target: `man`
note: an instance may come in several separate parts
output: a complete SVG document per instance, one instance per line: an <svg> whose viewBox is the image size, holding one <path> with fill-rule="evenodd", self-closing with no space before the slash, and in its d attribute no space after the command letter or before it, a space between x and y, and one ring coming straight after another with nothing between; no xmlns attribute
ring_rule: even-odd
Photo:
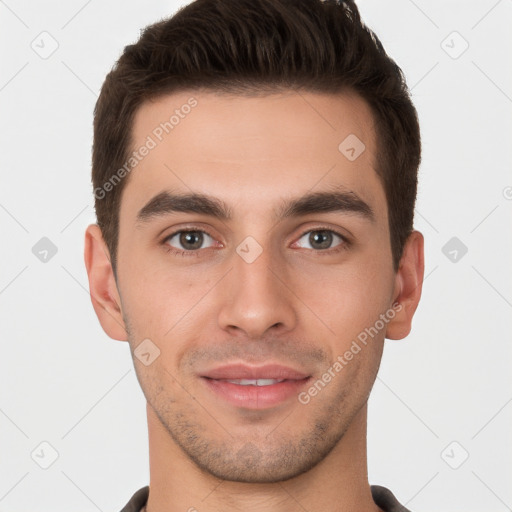
<svg viewBox="0 0 512 512"><path fill-rule="evenodd" d="M407 511L387 488L368 485L366 448L367 400L379 368L385 337L392 340L407 337L420 298L424 268L422 234L412 228L420 150L418 120L400 69L385 53L378 39L363 25L354 3L312 0L196 0L171 17L145 29L137 43L127 47L104 83L94 114L93 181L98 223L86 228L85 257L93 306L105 332L113 339L128 340L138 378L147 401L151 482L135 493L123 511L171 512L180 511Z"/></svg>

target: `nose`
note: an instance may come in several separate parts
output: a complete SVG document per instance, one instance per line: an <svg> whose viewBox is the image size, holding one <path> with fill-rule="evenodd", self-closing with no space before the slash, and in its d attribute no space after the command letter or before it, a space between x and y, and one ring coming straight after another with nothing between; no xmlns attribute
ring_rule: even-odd
<svg viewBox="0 0 512 512"><path fill-rule="evenodd" d="M273 330L275 334L293 330L297 321L296 310L293 303L294 297L285 266L278 263L272 256L269 250L264 249L262 253L252 262L247 261L237 253L233 253L233 267L226 277L223 299L218 319L219 326L235 335L243 331L244 335L250 338L261 338L269 330Z"/></svg>

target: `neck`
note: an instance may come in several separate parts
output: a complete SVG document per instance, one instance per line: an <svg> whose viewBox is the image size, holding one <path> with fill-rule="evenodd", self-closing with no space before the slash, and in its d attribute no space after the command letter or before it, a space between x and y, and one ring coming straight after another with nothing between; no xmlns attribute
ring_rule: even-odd
<svg viewBox="0 0 512 512"><path fill-rule="evenodd" d="M241 511L294 512L298 510L350 511L355 510L376 512L380 510L373 501L367 475L367 451L366 446L367 404L362 407L334 449L318 464L308 471L289 480L272 483L244 483L221 480L198 468L173 440L148 403L147 407L148 423L150 467L150 490L146 512L204 512L220 510L227 512Z"/></svg>

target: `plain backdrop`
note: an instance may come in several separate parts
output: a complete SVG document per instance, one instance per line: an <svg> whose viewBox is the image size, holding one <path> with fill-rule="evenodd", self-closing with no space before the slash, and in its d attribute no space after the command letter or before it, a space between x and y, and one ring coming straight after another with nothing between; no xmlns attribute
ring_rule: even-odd
<svg viewBox="0 0 512 512"><path fill-rule="evenodd" d="M126 45L137 40L141 27L173 14L182 4L168 1L72 0L67 2L2 0L0 4L0 173L0 337L0 511L119 511L137 489L149 483L148 447L144 397L137 382L127 343L110 340L101 328L91 305L83 256L84 230L95 220L90 172L93 108L105 76ZM363 17L405 73L420 118L423 151L415 225L426 237L426 278L412 333L403 341L386 341L382 364L369 404L368 457L370 483L388 486L403 504L415 511L506 511L512 508L512 395L511 378L512 242L512 186L510 142L512 138L511 0L454 1L400 0L361 0L358 4Z"/></svg>

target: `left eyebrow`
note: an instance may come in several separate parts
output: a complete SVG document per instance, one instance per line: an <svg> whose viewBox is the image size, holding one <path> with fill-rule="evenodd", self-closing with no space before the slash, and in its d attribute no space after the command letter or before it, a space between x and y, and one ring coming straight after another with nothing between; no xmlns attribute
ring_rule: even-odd
<svg viewBox="0 0 512 512"><path fill-rule="evenodd" d="M287 218L304 216L309 214L335 212L357 215L371 222L375 222L375 214L370 206L353 192L349 191L324 191L307 194L301 197L290 200L283 200L280 207L274 211L274 220L282 220ZM232 220L232 212L228 205L219 199L208 195L198 193L174 194L168 191L162 191L147 202L140 210L137 215L137 224L142 224L156 218L172 214L177 212L202 214L214 217L224 221Z"/></svg>
<svg viewBox="0 0 512 512"><path fill-rule="evenodd" d="M329 191L310 193L296 199L284 201L281 207L275 216L275 220L281 220L286 218L304 216L308 214L325 213L333 212L349 214L354 214L371 222L375 222L375 215L373 209L363 200L358 195L351 191L336 191L330 192Z"/></svg>

